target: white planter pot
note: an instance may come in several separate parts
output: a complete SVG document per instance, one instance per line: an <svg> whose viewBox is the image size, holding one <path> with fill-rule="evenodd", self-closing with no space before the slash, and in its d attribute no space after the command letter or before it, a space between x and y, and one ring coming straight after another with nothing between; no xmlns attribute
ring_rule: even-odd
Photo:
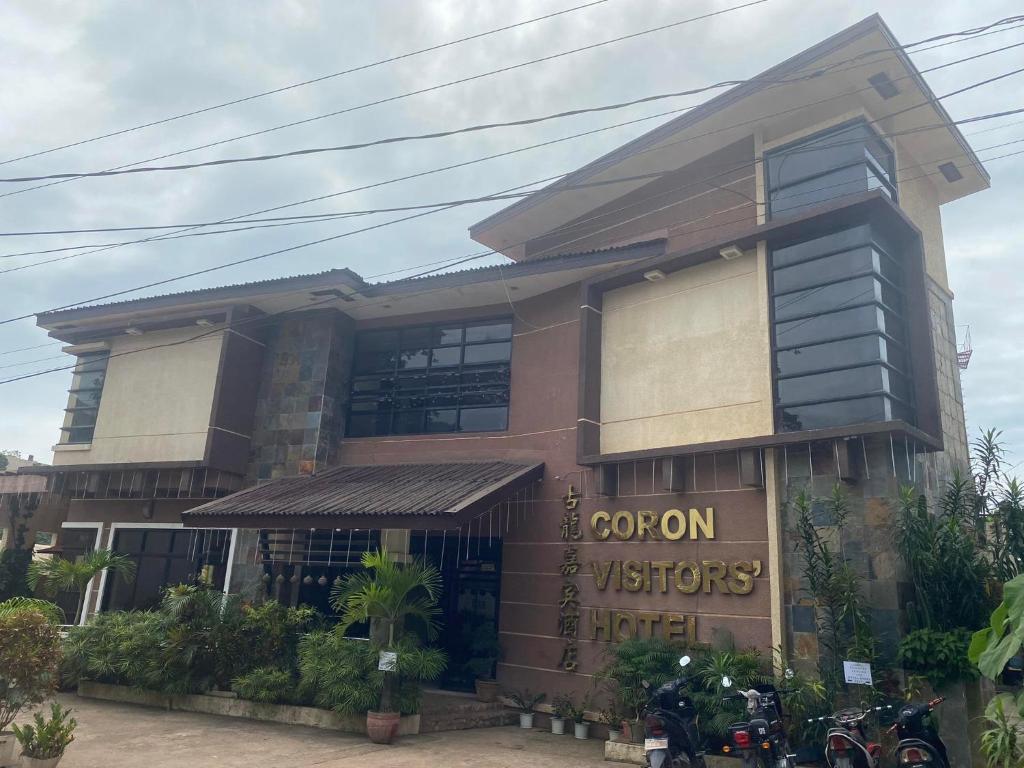
<svg viewBox="0 0 1024 768"><path fill-rule="evenodd" d="M61 759L62 756L44 759L38 759L22 755L21 764L22 768L55 768Z"/></svg>
<svg viewBox="0 0 1024 768"><path fill-rule="evenodd" d="M534 713L530 712L531 713L519 713L519 717L520 727L524 729L532 729L534 721Z"/></svg>
<svg viewBox="0 0 1024 768"><path fill-rule="evenodd" d="M0 767L16 765L16 749L17 741L12 731L0 731Z"/></svg>
<svg viewBox="0 0 1024 768"><path fill-rule="evenodd" d="M552 717L551 720L551 730L552 734L560 735L564 735L565 731L565 725L566 721L564 718Z"/></svg>
<svg viewBox="0 0 1024 768"><path fill-rule="evenodd" d="M622 731L619 729L609 728L609 741L616 742L621 742L622 738Z"/></svg>
<svg viewBox="0 0 1024 768"><path fill-rule="evenodd" d="M576 739L585 740L589 738L589 730L590 724L586 722L582 723L574 723L574 735Z"/></svg>

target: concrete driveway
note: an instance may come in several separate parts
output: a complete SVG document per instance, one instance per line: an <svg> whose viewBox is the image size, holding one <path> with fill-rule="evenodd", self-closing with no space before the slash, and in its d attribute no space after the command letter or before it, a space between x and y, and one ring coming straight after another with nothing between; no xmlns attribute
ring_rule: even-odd
<svg viewBox="0 0 1024 768"><path fill-rule="evenodd" d="M374 766L389 768L591 768L621 765L603 762L603 743L597 740L577 741L571 737L510 727L447 732L406 738L391 746L374 745L364 738L323 730L119 704L64 695L59 700L72 708L79 724L75 739L61 763L61 768L359 768Z"/></svg>

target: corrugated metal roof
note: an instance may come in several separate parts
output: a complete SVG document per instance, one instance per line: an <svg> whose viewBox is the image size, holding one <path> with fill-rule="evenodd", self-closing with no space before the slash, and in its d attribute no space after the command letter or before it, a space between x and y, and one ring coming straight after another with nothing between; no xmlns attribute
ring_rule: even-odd
<svg viewBox="0 0 1024 768"><path fill-rule="evenodd" d="M295 517L436 516L452 517L495 494L541 477L544 464L526 464L498 461L487 462L348 466L334 468L312 475L285 477L243 490L184 512L184 520L214 516L237 518Z"/></svg>

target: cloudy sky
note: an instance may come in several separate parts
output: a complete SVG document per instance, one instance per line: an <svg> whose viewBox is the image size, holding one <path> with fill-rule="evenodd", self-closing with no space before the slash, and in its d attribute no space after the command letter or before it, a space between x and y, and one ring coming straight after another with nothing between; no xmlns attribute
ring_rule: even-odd
<svg viewBox="0 0 1024 768"><path fill-rule="evenodd" d="M11 0L0 8L0 161L335 72L576 5L586 0L418 0L147 2ZM882 4L860 0L773 0L715 18L360 111L183 155L175 163L361 141L597 105L751 76L878 10L903 43L998 20L1022 11L1009 0L908 0ZM80 180L0 198L1 231L129 226L215 220L364 185L689 105L693 97L538 125L336 154L185 172ZM105 169L396 95L734 5L743 0L608 0L600 5L468 43L186 119L0 166L3 176ZM991 162L992 189L943 208L947 256L959 325L970 325L975 353L963 380L969 431L1001 427L1015 462L1024 460L1024 350L1024 284L1015 263L1024 237L1023 156ZM133 245L0 275L0 319L38 311L394 218L384 216ZM492 203L464 207L154 289L151 294L345 267L368 276L480 251L466 227L502 206ZM658 124L654 120L416 180L345 195L281 214L332 212L482 195L570 170ZM70 374L56 373L0 387L0 449L18 449L48 462L62 416ZM1 353L49 341L28 319L0 326L0 378L50 367L58 345L11 354ZM938 94L1024 65L1023 47L935 72L927 78ZM1023 75L945 101L954 118L1024 106ZM915 55L920 69L1024 40L1023 28ZM130 239L108 234L0 238L0 255ZM1024 137L1020 117L986 123L983 127L1006 126L969 140L976 149ZM0 259L2 270L74 252ZM3 185L0 194L30 185ZM979 153L983 158L1017 148Z"/></svg>

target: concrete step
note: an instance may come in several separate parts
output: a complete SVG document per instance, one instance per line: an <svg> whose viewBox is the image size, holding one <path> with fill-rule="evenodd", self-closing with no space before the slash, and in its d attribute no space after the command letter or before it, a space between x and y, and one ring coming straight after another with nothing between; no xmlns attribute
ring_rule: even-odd
<svg viewBox="0 0 1024 768"><path fill-rule="evenodd" d="M501 702L480 702L471 694L427 689L424 693L420 708L421 720L421 733L501 726L517 723L518 718L515 712L507 708Z"/></svg>

